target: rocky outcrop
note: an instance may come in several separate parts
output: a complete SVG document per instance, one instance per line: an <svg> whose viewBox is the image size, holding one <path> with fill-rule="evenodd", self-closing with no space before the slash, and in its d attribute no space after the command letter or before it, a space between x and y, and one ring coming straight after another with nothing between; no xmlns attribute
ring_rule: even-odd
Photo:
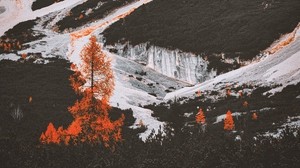
<svg viewBox="0 0 300 168"><path fill-rule="evenodd" d="M106 46L112 49L120 55L129 59L135 61L153 69L160 73L164 74L164 75L194 84L210 79L216 76L216 71L212 70L208 70L208 66L209 62L203 59L201 56L190 53L183 52L179 50L171 50L160 47L154 46L147 44L141 44L134 46L127 44L123 45L119 44L114 45L116 46Z"/></svg>

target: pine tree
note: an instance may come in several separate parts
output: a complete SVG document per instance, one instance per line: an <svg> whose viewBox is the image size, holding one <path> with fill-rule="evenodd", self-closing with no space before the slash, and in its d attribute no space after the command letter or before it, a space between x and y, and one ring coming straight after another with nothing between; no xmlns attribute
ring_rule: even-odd
<svg viewBox="0 0 300 168"><path fill-rule="evenodd" d="M234 129L235 125L234 126L234 122L231 111L229 109L226 114L226 117L224 121L224 130L230 131Z"/></svg>
<svg viewBox="0 0 300 168"><path fill-rule="evenodd" d="M197 97L200 97L201 96L201 92L200 88L197 92Z"/></svg>
<svg viewBox="0 0 300 168"><path fill-rule="evenodd" d="M257 120L258 118L257 114L256 113L255 111L252 115L252 120Z"/></svg>
<svg viewBox="0 0 300 168"><path fill-rule="evenodd" d="M76 75L70 78L71 83L75 91L80 92L83 97L78 101L71 107L69 107L69 110L75 119L79 119L81 123L82 130L78 137L82 142L86 141L96 143L102 142L107 148L109 145L121 140L121 126L123 125L124 115L120 116L122 117L115 121L110 121L108 112L110 108L109 104L109 100L113 92L114 88L114 79L110 61L102 51L101 46L97 42L96 36L92 36L88 44L82 49L81 54L82 63L80 66L80 72L75 72Z"/></svg>
<svg viewBox="0 0 300 168"><path fill-rule="evenodd" d="M111 121L108 112L110 108L109 101L114 89L114 79L110 61L102 51L100 46L97 42L96 36L92 36L90 39L88 44L82 49L81 55L82 63L78 69L73 63L70 68L74 71L74 74L70 76L69 80L74 91L81 96L81 99L76 101L74 105L68 108L69 112L74 116L74 120L66 130L60 127L56 130L51 122L49 125L46 132L41 134L40 141L43 143L60 143L64 142L67 146L71 142L74 144L85 142L96 143L101 143L107 147L111 146L113 149L115 143L122 140L121 129L125 118L123 114L117 121Z"/></svg>
<svg viewBox="0 0 300 168"><path fill-rule="evenodd" d="M227 97L230 97L231 95L231 89L227 89L226 92Z"/></svg>
<svg viewBox="0 0 300 168"><path fill-rule="evenodd" d="M83 78L89 80L90 86L89 86L93 94L97 97L99 96L107 100L111 97L114 87L114 80L113 73L111 69L111 63L103 52L100 45L97 42L96 36L92 36L89 43L82 49L81 54L81 58L83 62L81 66Z"/></svg>
<svg viewBox="0 0 300 168"><path fill-rule="evenodd" d="M246 109L247 108L249 104L246 100L245 102L244 100L243 105Z"/></svg>
<svg viewBox="0 0 300 168"><path fill-rule="evenodd" d="M201 107L196 115L196 122L199 124L205 124L206 120L205 121L205 116L203 111Z"/></svg>
<svg viewBox="0 0 300 168"><path fill-rule="evenodd" d="M40 141L45 144L53 143L57 144L60 143L60 139L59 135L56 130L53 124L50 122L45 133L42 133L40 137Z"/></svg>

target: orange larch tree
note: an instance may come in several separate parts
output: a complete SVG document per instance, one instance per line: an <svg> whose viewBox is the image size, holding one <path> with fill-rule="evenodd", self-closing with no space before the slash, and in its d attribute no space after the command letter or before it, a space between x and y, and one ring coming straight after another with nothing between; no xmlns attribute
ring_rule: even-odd
<svg viewBox="0 0 300 168"><path fill-rule="evenodd" d="M70 68L75 72L69 77L70 84L73 89L77 94L81 94L81 88L82 90L81 86L83 86L86 82L86 81L82 76L81 72L80 72L75 64L71 64Z"/></svg>
<svg viewBox="0 0 300 168"><path fill-rule="evenodd" d="M74 144L85 142L94 143L101 143L107 147L114 147L115 143L122 140L121 129L125 118L123 114L117 121L111 121L108 113L110 109L109 100L112 95L114 88L114 79L110 61L103 52L100 45L98 44L95 36L91 36L89 43L85 45L80 54L82 62L79 68L72 64L71 68L74 72L74 74L70 76L70 82L72 87L77 94L80 95L81 99L76 101L74 105L68 108L74 119L70 126L65 130L60 126L57 132L53 125L53 127L59 137L58 143L64 143L67 145L71 142ZM49 143L43 139L47 139L46 133L41 135L41 142Z"/></svg>
<svg viewBox="0 0 300 168"><path fill-rule="evenodd" d="M234 122L231 111L229 109L226 114L226 116L224 122L224 130L230 131L234 129L235 125L234 126Z"/></svg>
<svg viewBox="0 0 300 168"><path fill-rule="evenodd" d="M121 126L123 125L124 115L120 116L122 117L115 121L110 120L108 112L110 108L109 100L112 95L114 88L114 79L110 61L103 52L100 45L98 44L95 36L92 36L90 39L88 44L82 49L81 54L82 63L80 66L80 72L75 72L76 75L70 78L71 83L75 91L81 90L82 99L77 101L72 107L69 107L69 110L74 117L75 118L80 120L82 129L81 132L78 137L82 143L86 141L95 143L102 142L105 146L109 146L109 145L121 140Z"/></svg>
<svg viewBox="0 0 300 168"><path fill-rule="evenodd" d="M231 89L227 89L226 92L227 97L230 97L231 95Z"/></svg>
<svg viewBox="0 0 300 168"><path fill-rule="evenodd" d="M53 143L57 144L60 143L60 137L58 133L57 132L57 131L52 123L50 122L44 134L43 132L41 136L40 137L40 141L45 144L47 143L48 144Z"/></svg>
<svg viewBox="0 0 300 168"><path fill-rule="evenodd" d="M258 118L257 113L255 111L252 115L252 120L257 120Z"/></svg>
<svg viewBox="0 0 300 168"><path fill-rule="evenodd" d="M247 108L249 104L247 101L244 101L243 103L243 107Z"/></svg>
<svg viewBox="0 0 300 168"><path fill-rule="evenodd" d="M196 122L199 124L205 124L206 120L205 121L205 116L203 111L201 107L196 115Z"/></svg>
<svg viewBox="0 0 300 168"><path fill-rule="evenodd" d="M201 96L201 90L199 89L196 93L198 98L199 97Z"/></svg>

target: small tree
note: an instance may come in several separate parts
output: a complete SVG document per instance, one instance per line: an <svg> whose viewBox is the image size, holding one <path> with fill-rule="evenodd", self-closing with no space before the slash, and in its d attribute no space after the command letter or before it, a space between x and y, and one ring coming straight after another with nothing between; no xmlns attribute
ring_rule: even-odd
<svg viewBox="0 0 300 168"><path fill-rule="evenodd" d="M227 97L230 97L231 95L231 89L227 89L226 92Z"/></svg>
<svg viewBox="0 0 300 168"><path fill-rule="evenodd" d="M229 109L226 114L226 116L224 122L224 130L230 131L234 129L235 125L234 126L234 122L231 111Z"/></svg>
<svg viewBox="0 0 300 168"><path fill-rule="evenodd" d="M252 120L257 120L258 118L257 114L256 113L255 111L252 115Z"/></svg>
<svg viewBox="0 0 300 168"><path fill-rule="evenodd" d="M243 102L243 107L247 108L249 105L250 104L246 101Z"/></svg>
<svg viewBox="0 0 300 168"><path fill-rule="evenodd" d="M40 137L40 141L45 144L55 143L56 144L60 143L60 138L58 133L57 132L57 131L52 123L50 122L45 133L42 133Z"/></svg>
<svg viewBox="0 0 300 168"><path fill-rule="evenodd" d="M201 90L200 89L195 93L197 93L197 97L200 97L201 95Z"/></svg>
<svg viewBox="0 0 300 168"><path fill-rule="evenodd" d="M196 115L196 122L199 124L203 124L201 125L205 124L206 120L205 121L205 116L203 111L201 107Z"/></svg>

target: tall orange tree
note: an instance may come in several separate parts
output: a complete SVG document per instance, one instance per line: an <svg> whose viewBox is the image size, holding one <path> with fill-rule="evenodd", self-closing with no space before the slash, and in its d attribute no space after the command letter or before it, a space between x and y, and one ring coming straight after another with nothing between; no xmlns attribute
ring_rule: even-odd
<svg viewBox="0 0 300 168"><path fill-rule="evenodd" d="M224 122L224 130L230 131L234 129L235 126L231 111L229 109L226 114L226 116Z"/></svg>
<svg viewBox="0 0 300 168"><path fill-rule="evenodd" d="M89 39L89 43L84 46L80 55L82 62L78 69L75 65L71 65L71 69L74 70L74 74L70 76L71 85L75 92L81 96L81 99L76 101L76 103L68 109L75 119L74 121L67 130L60 130L61 139L68 145L69 141L78 143L82 142L101 143L107 147L114 144L122 139L121 134L121 127L125 118L123 114L117 121L111 121L109 117L109 108L110 110L109 100L112 95L114 88L114 79L110 61L103 52L100 45L98 44L95 36L93 36Z"/></svg>
<svg viewBox="0 0 300 168"><path fill-rule="evenodd" d="M106 146L121 140L121 126L123 125L124 115L116 121L112 121L110 120L108 112L110 108L109 104L109 100L112 95L114 88L114 79L113 72L111 68L111 63L110 61L102 50L100 45L98 44L95 36L93 36L89 39L89 43L85 45L80 54L82 62L80 66L80 73L75 73L70 79L74 78L72 86L77 90L81 90L82 99L78 101L71 107L69 107L69 110L73 116L81 121L82 133L78 137L82 142L86 141L95 143L102 142Z"/></svg>

